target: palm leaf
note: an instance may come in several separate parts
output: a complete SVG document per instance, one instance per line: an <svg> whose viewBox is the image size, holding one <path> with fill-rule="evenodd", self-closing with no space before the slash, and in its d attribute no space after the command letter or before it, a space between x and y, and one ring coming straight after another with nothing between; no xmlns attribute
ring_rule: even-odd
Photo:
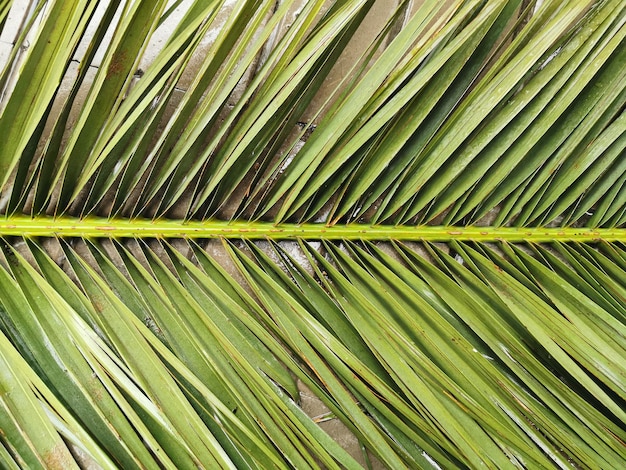
<svg viewBox="0 0 626 470"><path fill-rule="evenodd" d="M72 468L96 464L104 468L514 468L620 468L626 460L626 169L625 72L626 3L622 0L546 1L499 0L438 2L272 1L108 2L54 0L27 2L0 1L0 211L0 463L7 468Z"/></svg>

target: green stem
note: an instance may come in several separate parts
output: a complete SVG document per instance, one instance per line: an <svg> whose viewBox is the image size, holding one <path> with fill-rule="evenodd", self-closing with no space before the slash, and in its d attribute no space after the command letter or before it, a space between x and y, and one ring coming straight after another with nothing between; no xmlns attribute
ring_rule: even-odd
<svg viewBox="0 0 626 470"><path fill-rule="evenodd" d="M417 241L499 241L519 242L523 241L544 242L558 241L565 242L616 241L626 242L626 229L622 228L523 228L501 227L452 227L430 226L393 226L356 224L327 226L320 224L274 224L262 222L191 221L89 218L81 219L69 217L33 217L16 215L0 219L0 236L51 237L161 238L234 238L282 240L299 238L310 239L394 240Z"/></svg>

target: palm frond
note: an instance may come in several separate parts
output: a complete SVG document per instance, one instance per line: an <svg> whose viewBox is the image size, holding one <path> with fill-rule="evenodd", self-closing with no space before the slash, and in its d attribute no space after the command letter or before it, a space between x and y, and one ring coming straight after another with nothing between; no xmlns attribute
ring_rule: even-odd
<svg viewBox="0 0 626 470"><path fill-rule="evenodd" d="M52 0L27 2L0 1L0 211L0 463L8 468L79 468L95 463L104 468L571 468L620 468L626 460L626 237L625 4L624 0L542 1L503 0L393 3L343 0L205 2ZM353 448L326 431L328 423L340 423ZM302 398L311 394L323 407L316 417Z"/></svg>

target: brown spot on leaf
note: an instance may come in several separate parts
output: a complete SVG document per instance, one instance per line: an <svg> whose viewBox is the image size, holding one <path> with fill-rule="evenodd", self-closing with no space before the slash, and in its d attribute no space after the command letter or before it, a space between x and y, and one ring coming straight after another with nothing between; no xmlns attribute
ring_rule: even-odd
<svg viewBox="0 0 626 470"><path fill-rule="evenodd" d="M105 310L106 304L102 302L100 298L95 298L93 299L92 300L92 304L98 314L102 314Z"/></svg>
<svg viewBox="0 0 626 470"><path fill-rule="evenodd" d="M127 54L126 50L119 50L114 53L110 63L107 70L106 79L108 79L123 72L127 61Z"/></svg>
<svg viewBox="0 0 626 470"><path fill-rule="evenodd" d="M59 443L53 448L42 456L45 468L52 469L63 469L70 468L75 465L75 462L66 446L62 443Z"/></svg>

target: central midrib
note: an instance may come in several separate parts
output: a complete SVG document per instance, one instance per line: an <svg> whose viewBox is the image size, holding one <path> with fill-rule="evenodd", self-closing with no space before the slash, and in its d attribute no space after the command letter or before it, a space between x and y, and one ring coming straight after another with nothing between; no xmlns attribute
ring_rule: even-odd
<svg viewBox="0 0 626 470"><path fill-rule="evenodd" d="M532 227L517 228L512 227L401 226L357 224L327 226L323 224L274 224L267 222L224 221L214 220L198 221L133 219L88 217L83 219L64 216L59 217L14 215L0 219L0 236L114 238L235 238L280 240L301 238L306 239L392 240L419 241L499 241L520 242L524 241L541 242L559 241L564 242L617 241L626 242L626 228L554 228Z"/></svg>

